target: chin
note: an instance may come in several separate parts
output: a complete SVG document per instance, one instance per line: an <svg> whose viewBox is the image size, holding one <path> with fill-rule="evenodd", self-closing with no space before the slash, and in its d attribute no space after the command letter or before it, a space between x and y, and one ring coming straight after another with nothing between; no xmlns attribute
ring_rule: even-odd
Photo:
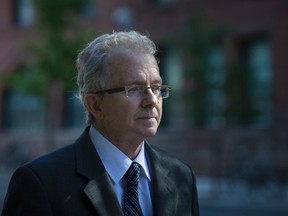
<svg viewBox="0 0 288 216"><path fill-rule="evenodd" d="M150 129L146 129L146 130L142 132L143 136L147 137L151 137L155 135L157 132L157 128L148 128Z"/></svg>

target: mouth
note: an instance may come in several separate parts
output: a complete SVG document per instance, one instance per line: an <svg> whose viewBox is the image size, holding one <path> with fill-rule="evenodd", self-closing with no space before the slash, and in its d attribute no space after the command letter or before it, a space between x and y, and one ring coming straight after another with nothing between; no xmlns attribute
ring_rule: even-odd
<svg viewBox="0 0 288 216"><path fill-rule="evenodd" d="M142 117L137 118L139 119L156 119L158 117L154 116L146 116Z"/></svg>

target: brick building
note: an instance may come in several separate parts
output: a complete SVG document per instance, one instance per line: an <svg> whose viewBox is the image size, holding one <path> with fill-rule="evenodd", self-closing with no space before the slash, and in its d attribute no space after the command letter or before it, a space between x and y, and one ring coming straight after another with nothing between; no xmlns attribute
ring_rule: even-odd
<svg viewBox="0 0 288 216"><path fill-rule="evenodd" d="M251 183L265 183L271 179L287 183L288 121L288 74L285 70L288 66L286 58L288 54L288 30L287 26L288 14L288 2L281 0L248 1L244 0L204 0L132 0L120 1L104 0L88 1L85 15L79 17L83 26L96 29L102 32L110 32L115 29L124 29L131 28L149 35L158 44L161 72L164 80L172 85L173 93L171 97L165 104L165 116L157 136L150 140L193 166L199 175L217 177L242 178ZM44 106L39 99L0 86L0 151L4 162L11 160L22 162L43 152L72 141L79 135L84 124L84 117L81 113L81 106L68 94L61 92L61 86L53 85L51 95L53 103L48 107L55 117L54 129L47 139L45 128ZM29 58L22 47L22 43L31 40L35 32L35 25L37 14L32 0L2 0L0 4L0 75L11 73L26 64ZM198 78L193 71L200 64L196 57L205 58L204 65ZM187 52L187 46L198 46L205 53L204 57L196 48ZM198 16L198 25L189 26L189 20ZM217 36L209 40L216 28ZM206 50L205 45L211 45ZM49 142L49 148L45 143Z"/></svg>

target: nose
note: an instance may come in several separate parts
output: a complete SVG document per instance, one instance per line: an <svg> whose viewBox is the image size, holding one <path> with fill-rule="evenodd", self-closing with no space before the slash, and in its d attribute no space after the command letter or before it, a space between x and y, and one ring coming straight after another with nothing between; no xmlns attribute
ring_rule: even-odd
<svg viewBox="0 0 288 216"><path fill-rule="evenodd" d="M156 106L157 102L158 104L160 99L153 93L153 92L151 88L147 88L143 95L142 106L145 107L152 107Z"/></svg>

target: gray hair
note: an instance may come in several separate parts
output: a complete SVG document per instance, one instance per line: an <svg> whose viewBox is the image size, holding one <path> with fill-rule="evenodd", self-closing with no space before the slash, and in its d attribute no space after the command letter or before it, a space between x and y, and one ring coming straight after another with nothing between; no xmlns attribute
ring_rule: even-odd
<svg viewBox="0 0 288 216"><path fill-rule="evenodd" d="M130 31L126 32L114 32L111 34L105 34L98 37L88 44L78 55L76 62L78 72L77 81L79 92L78 97L84 105L84 98L87 93L97 91L105 89L109 80L109 77L112 76L111 72L105 66L105 60L111 50L115 48L126 49L134 51L147 53L155 56L156 52L156 47L153 41L152 41L146 36L140 34L134 31ZM91 124L95 121L93 117L86 108L87 118L87 124Z"/></svg>

